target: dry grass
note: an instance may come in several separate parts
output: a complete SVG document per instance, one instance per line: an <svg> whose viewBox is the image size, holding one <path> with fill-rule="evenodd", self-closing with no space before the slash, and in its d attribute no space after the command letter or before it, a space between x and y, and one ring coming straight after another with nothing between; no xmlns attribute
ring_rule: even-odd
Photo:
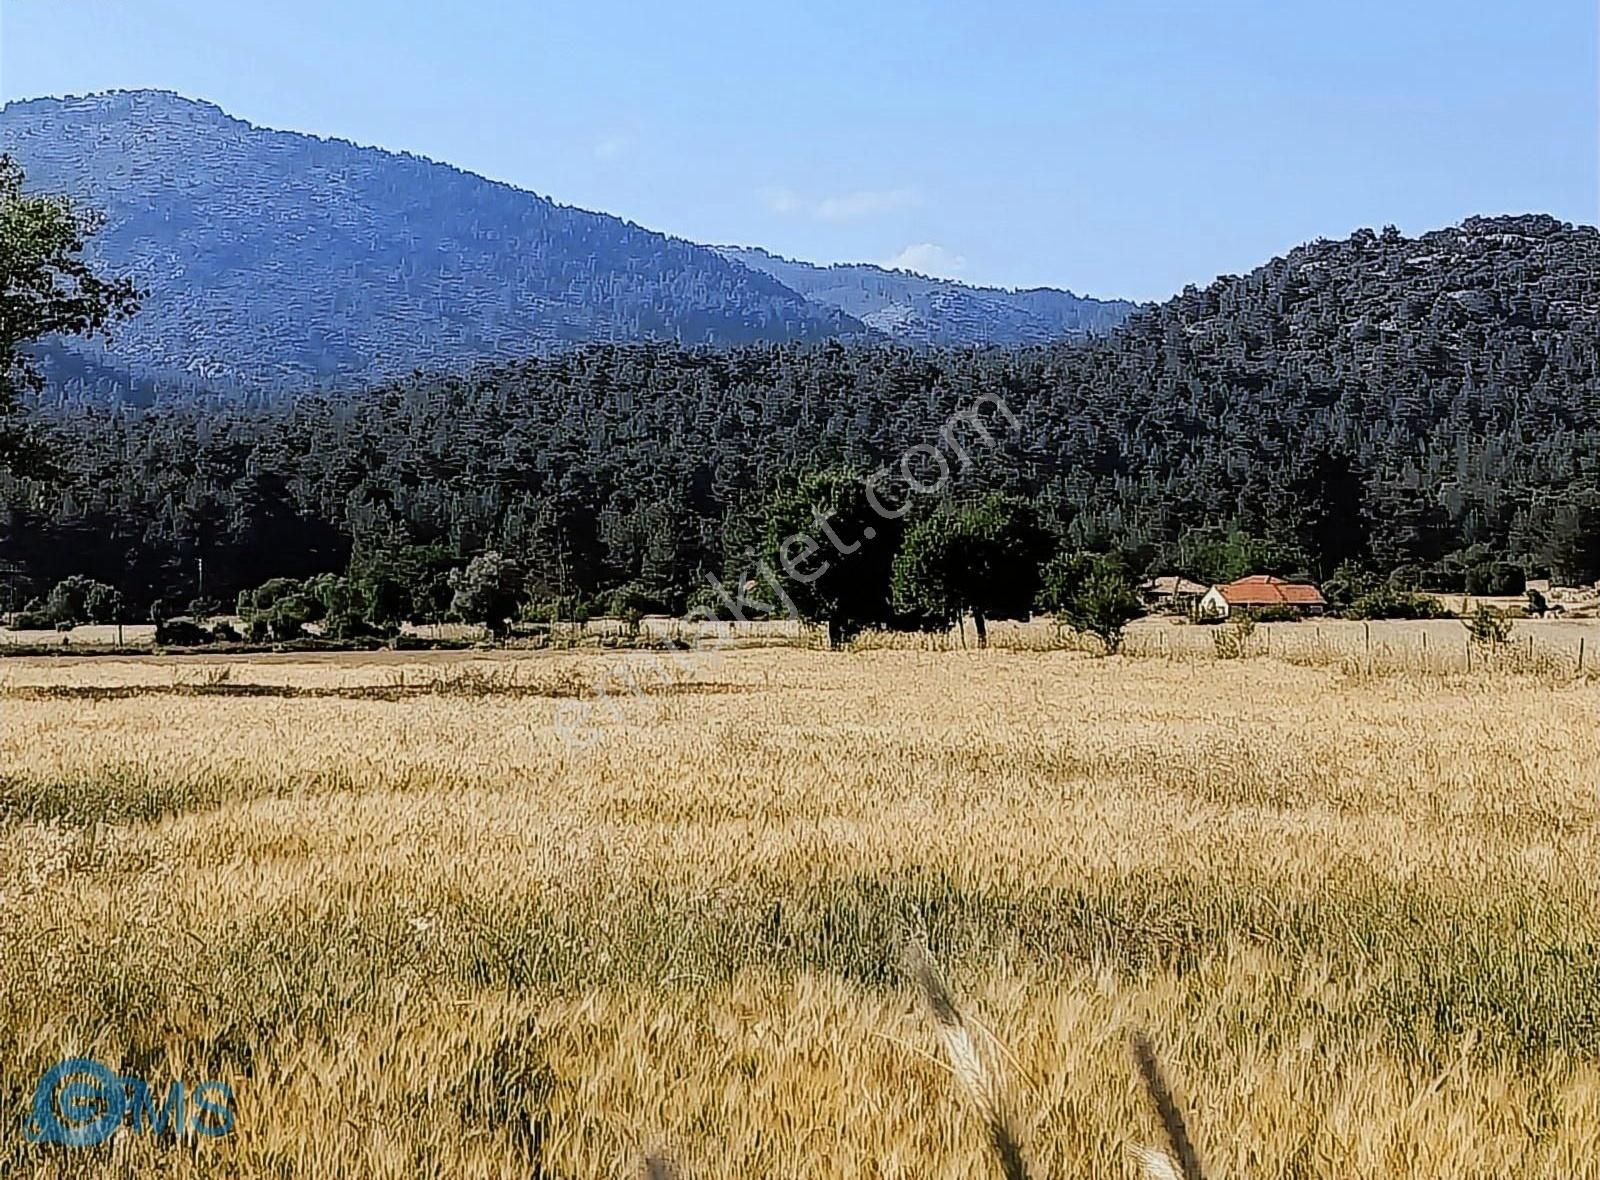
<svg viewBox="0 0 1600 1180"><path fill-rule="evenodd" d="M573 745L556 732L560 696L509 691L327 694L83 693L200 678L196 662L23 662L4 668L0 737L0 1110L23 1113L47 1064L83 1052L155 1080L229 1079L238 1091L238 1131L200 1146L128 1138L115 1148L42 1150L0 1130L0 1176L636 1177L648 1151L686 1177L996 1176L990 1132L962 1096L900 955L927 940L1033 1177L1135 1177L1165 1132L1130 1055L1130 1036L1148 1029L1210 1177L1526 1178L1600 1173L1600 684L1511 671L1406 676L1282 662L1086 658L1067 653L736 651L676 673L684 690L624 697L595 715L596 741ZM619 657L554 654L496 661L373 657L233 661L224 683L350 688L479 676L478 685L602 682Z"/></svg>

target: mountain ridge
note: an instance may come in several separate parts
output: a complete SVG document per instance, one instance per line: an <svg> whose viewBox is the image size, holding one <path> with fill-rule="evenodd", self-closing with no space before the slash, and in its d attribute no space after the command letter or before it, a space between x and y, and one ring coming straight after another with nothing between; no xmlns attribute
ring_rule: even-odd
<svg viewBox="0 0 1600 1180"><path fill-rule="evenodd" d="M12 100L0 108L0 149L19 159L34 190L59 191L106 215L104 230L89 242L90 259L134 276L149 293L142 312L106 342L54 339L38 350L53 381L121 385L129 400L148 400L159 388L251 391L370 384L420 369L508 361L584 344L659 341L687 345L893 340L919 345L1042 344L1109 329L1135 306L1121 301L1088 300L1053 288L1007 291L859 264L822 268L759 250L704 246L405 149L366 145L345 137L262 127L211 102L168 90L136 89ZM814 275L848 276L858 289L853 297L818 288ZM864 298L859 289L868 282L894 289Z"/></svg>
<svg viewBox="0 0 1600 1180"><path fill-rule="evenodd" d="M571 344L654 339L690 344L797 342L871 334L864 326L704 247L420 156L337 138L259 127L211 103L166 91L134 90L13 101L0 108L0 148L22 163L32 188L62 192L105 214L106 225L90 243L90 256L131 273L151 292L142 314L120 328L111 351L73 341L65 350L121 363L135 374L255 387L382 380L421 366L516 358Z"/></svg>
<svg viewBox="0 0 1600 1180"><path fill-rule="evenodd" d="M1008 345L1039 344L1103 333L1117 327L1139 306L1131 301L1094 299L1053 287L1013 288L980 285L869 263L819 264L788 258L758 246L715 245L714 250L753 269L763 271L809 299L832 306L895 339L911 343L947 345L982 344Z"/></svg>

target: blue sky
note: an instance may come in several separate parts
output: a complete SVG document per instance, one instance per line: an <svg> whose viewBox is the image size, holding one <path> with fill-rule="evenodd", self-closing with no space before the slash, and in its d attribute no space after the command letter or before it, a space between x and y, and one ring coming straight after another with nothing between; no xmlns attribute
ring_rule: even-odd
<svg viewBox="0 0 1600 1180"><path fill-rule="evenodd" d="M1479 212L1541 211L1592 224L1600 211L1600 38L1595 0L1545 0L1521 6L1477 0L1155 3L1138 0L853 1L524 4L479 0L456 6L372 0L0 0L0 98L154 85L210 100L255 123L410 150L696 241L754 243L801 259L903 262L979 283L1064 286L1092 294L1152 298L1251 267L1302 241L1390 223L1415 233Z"/></svg>

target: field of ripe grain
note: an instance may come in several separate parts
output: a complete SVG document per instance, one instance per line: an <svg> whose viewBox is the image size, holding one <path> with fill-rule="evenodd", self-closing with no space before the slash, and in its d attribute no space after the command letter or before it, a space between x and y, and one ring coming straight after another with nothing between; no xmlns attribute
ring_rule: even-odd
<svg viewBox="0 0 1600 1180"><path fill-rule="evenodd" d="M1084 658L1068 652L740 650L617 674L620 654L8 662L0 674L0 1176L57 1177L625 1177L659 1147L690 1177L967 1177L995 1174L983 1127L942 1058L935 1029L901 967L907 942L925 938L968 1017L1037 1178L1137 1176L1133 1151L1160 1138L1127 1052L1132 1031L1152 1034L1212 1176L1446 1179L1594 1175L1600 1135L1600 681L1579 677L1387 673L1281 662ZM82 1053L151 1080L225 1078L238 1096L234 1132L191 1143L126 1134L101 1147L32 1146L18 1129L47 1066ZM594 684L637 684L596 703Z"/></svg>

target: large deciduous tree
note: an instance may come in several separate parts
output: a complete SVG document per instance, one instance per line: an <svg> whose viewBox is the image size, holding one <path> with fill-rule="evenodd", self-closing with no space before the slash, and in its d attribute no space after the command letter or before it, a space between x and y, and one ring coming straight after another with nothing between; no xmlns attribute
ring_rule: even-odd
<svg viewBox="0 0 1600 1180"><path fill-rule="evenodd" d="M909 529L893 569L894 602L900 610L952 624L970 613L980 648L987 645L987 621L995 619L1027 619L1037 598L1041 566L1050 553L1051 540L1029 501L993 493L980 499L943 505Z"/></svg>
<svg viewBox="0 0 1600 1180"><path fill-rule="evenodd" d="M454 591L451 610L461 621L482 624L494 638L502 639L510 632L510 620L516 615L521 599L522 574L514 564L497 551L488 551L473 558L464 569L452 573L450 583Z"/></svg>
<svg viewBox="0 0 1600 1180"><path fill-rule="evenodd" d="M829 469L808 474L776 493L766 506L762 552L763 561L803 620L826 625L830 646L838 646L862 630L889 625L895 618L890 586L893 563L902 530L899 506L879 497L864 477L846 469Z"/></svg>

